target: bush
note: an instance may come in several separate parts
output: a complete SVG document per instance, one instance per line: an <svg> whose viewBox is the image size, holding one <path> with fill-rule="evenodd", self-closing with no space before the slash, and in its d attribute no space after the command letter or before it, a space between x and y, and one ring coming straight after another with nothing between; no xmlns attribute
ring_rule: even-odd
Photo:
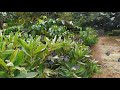
<svg viewBox="0 0 120 90"><path fill-rule="evenodd" d="M78 33L67 28L65 24L61 25L61 20L59 19L55 20L51 19L47 19L41 20L43 19L38 19L37 23L26 25L28 26L16 26L10 27L3 31L4 35L0 35L0 77L27 78L61 78L65 78L65 77L69 78L92 77L92 75L98 71L98 66L96 62L91 59L91 52L89 46L94 45L97 40L97 35L95 31L91 28L87 28L86 31L80 31L80 35ZM78 29L76 30L80 30L82 28L77 27ZM70 25L71 26L69 23L68 26Z"/></svg>
<svg viewBox="0 0 120 90"><path fill-rule="evenodd" d="M9 35L9 33L13 32L17 32L21 30L23 27L22 25L18 26L15 26L9 27L6 29L4 29L4 34Z"/></svg>
<svg viewBox="0 0 120 90"><path fill-rule="evenodd" d="M110 33L107 33L107 35L112 36L114 36L112 32L108 32Z"/></svg>
<svg viewBox="0 0 120 90"><path fill-rule="evenodd" d="M119 36L120 34L120 30L112 30L112 32L110 32L106 33L110 36Z"/></svg>
<svg viewBox="0 0 120 90"><path fill-rule="evenodd" d="M96 32L97 31L89 27L88 28L87 27L85 31L82 31L81 29L80 33L80 37L83 41L84 44L88 46L92 46L93 45L98 41L98 37Z"/></svg>
<svg viewBox="0 0 120 90"><path fill-rule="evenodd" d="M120 35L120 30L112 30L113 35L116 36Z"/></svg>
<svg viewBox="0 0 120 90"><path fill-rule="evenodd" d="M89 47L82 44L78 44L70 39L64 39L63 41L61 37L56 38L56 35L52 40L47 37L44 37L43 40L46 43L42 43L41 41L41 37L39 36L37 36L34 38L31 36L27 38L25 38L19 33L15 33L15 35L10 34L10 35L1 36L0 39L0 67L1 65L0 72L0 77L27 78L51 78L49 77L57 78L61 77L62 78L66 77L69 78L76 77L74 78L83 77L91 77L97 70L96 68L98 67L96 63L91 61L90 56L90 52ZM4 41L3 39L4 37Z"/></svg>

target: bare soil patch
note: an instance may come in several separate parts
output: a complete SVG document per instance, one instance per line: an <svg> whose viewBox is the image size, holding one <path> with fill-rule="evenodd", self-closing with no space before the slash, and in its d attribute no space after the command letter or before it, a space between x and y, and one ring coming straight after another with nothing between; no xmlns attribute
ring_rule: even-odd
<svg viewBox="0 0 120 90"><path fill-rule="evenodd" d="M103 37L99 37L99 40L97 44L93 46L92 46L91 50L92 48L92 54L96 61L97 59L98 63L102 66L101 67L100 73L97 74L92 77L95 78L120 78L120 60L119 62L120 54L120 37L113 36L109 37L105 36Z"/></svg>

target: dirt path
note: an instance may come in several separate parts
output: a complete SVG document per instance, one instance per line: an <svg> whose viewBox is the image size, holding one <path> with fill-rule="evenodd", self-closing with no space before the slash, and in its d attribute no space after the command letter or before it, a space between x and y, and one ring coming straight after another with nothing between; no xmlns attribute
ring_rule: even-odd
<svg viewBox="0 0 120 90"><path fill-rule="evenodd" d="M101 68L100 73L96 74L93 78L120 78L120 62L118 62L118 60L120 57L120 37L99 37L99 40L97 44L92 47L92 54L93 56L98 62L101 66Z"/></svg>

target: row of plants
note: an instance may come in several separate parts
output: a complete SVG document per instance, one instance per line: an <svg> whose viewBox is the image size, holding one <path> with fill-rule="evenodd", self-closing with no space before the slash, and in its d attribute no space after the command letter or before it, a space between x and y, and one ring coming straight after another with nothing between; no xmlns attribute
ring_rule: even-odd
<svg viewBox="0 0 120 90"><path fill-rule="evenodd" d="M39 19L37 23L28 27L27 26L27 31L23 31L24 27L16 26L13 28L17 27L18 31L10 31L14 28L10 29L11 27L5 29L0 37L0 77L3 78L86 78L90 77L99 70L99 66L91 56L91 52L89 46L93 45L97 40L96 36L92 37L92 35L96 35L95 31L90 28L86 28L88 29L84 31L80 30L78 34L69 31L66 26L61 26L55 23L56 20L49 19L47 23L46 20L43 20ZM94 43L93 42L94 39Z"/></svg>
<svg viewBox="0 0 120 90"><path fill-rule="evenodd" d="M84 44L89 46L94 44L96 43L98 39L97 35L96 30L95 30L92 28L88 27L83 29L82 27L78 27L73 24L74 23L68 22L66 22L70 25L65 25L65 23L64 25L65 21L60 19L53 20L55 19L47 19L47 17L43 16L43 18L42 19L38 19L38 21L34 24L27 26L27 27L23 25L13 26L8 28L3 31L5 31L4 34L7 35L11 32L15 32L19 31L26 34L26 33L31 34L34 38L37 35L43 35L53 39L55 36L59 37L57 36L62 35L64 38L67 35L72 33L73 34L74 32L74 35L78 34L78 32L80 37L79 38L83 39L84 43ZM79 31L78 30L76 34L76 31L72 30L70 30L68 29L72 26L75 27L77 27Z"/></svg>
<svg viewBox="0 0 120 90"><path fill-rule="evenodd" d="M15 26L9 27L3 30L5 31L4 34L7 35L11 32L17 32L18 31L26 33L24 32L26 32L30 34L34 37L36 34L39 35L43 34L49 37L52 36L54 37L54 36L59 34L59 35L65 32L67 29L66 27L60 24L62 21L63 20L56 19L58 20L49 19L45 19L48 18L44 16L44 18L40 19L37 20L36 23L32 23L30 26L30 24L28 25L24 24ZM49 33L49 36L48 35Z"/></svg>

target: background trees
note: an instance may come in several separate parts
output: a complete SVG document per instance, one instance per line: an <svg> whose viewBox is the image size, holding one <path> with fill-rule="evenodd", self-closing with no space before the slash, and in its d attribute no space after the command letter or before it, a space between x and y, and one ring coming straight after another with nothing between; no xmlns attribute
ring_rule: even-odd
<svg viewBox="0 0 120 90"><path fill-rule="evenodd" d="M119 29L120 27L120 12L1 12L0 14L0 18L3 22L7 22L10 27L13 23L14 25L17 24L27 24L25 25L33 23L38 19L36 18L40 18L42 16L48 16L46 17L56 19L58 18L69 21L73 21L74 24L81 27L85 27L89 26L94 28L97 29L104 29L106 31L110 31L114 29Z"/></svg>

